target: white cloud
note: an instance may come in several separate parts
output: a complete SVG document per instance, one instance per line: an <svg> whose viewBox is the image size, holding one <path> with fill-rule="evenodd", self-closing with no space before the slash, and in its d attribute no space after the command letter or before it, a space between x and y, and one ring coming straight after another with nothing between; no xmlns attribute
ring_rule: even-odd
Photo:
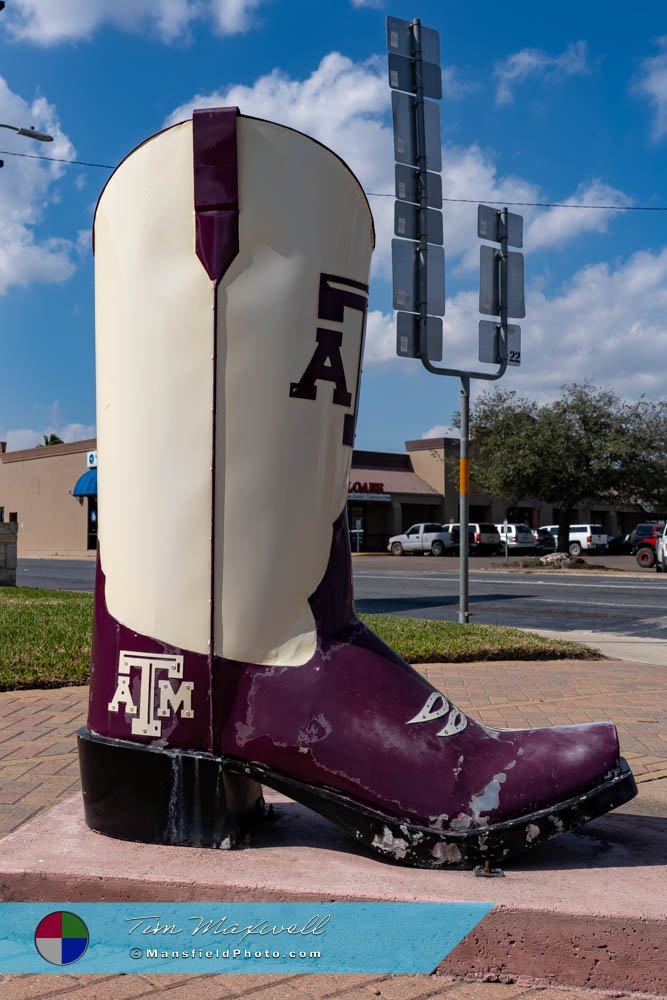
<svg viewBox="0 0 667 1000"><path fill-rule="evenodd" d="M551 56L542 49L525 48L513 54L505 61L496 65L494 75L498 82L496 93L496 104L503 105L512 103L514 98L513 88L531 76L549 80L553 80L568 76L588 74L588 51L586 42L579 41L574 43L570 43L560 55Z"/></svg>
<svg viewBox="0 0 667 1000"><path fill-rule="evenodd" d="M609 385L624 398L637 399L643 394L650 398L666 398L664 373L667 368L667 247L658 252L641 251L615 266L603 262L583 268L565 285L550 295L533 287L527 294L527 316L522 322L522 365L508 370L502 381L502 386L515 388L531 398L544 399L556 397L562 384L591 378L596 384ZM478 301L476 292L465 290L448 301L445 319L445 365L493 371L477 362Z"/></svg>
<svg viewBox="0 0 667 1000"><path fill-rule="evenodd" d="M211 0L211 9L214 21L220 34L231 35L246 32L254 25L253 15L263 0Z"/></svg>
<svg viewBox="0 0 667 1000"><path fill-rule="evenodd" d="M608 232L609 217L616 214L613 210L597 209L576 210L572 208L554 207L535 215L528 226L525 235L525 244L531 251L539 248L560 246L585 232ZM587 204L615 206L629 206L633 201L622 192L597 178L588 183L579 185L575 192L562 203L566 205Z"/></svg>
<svg viewBox="0 0 667 1000"><path fill-rule="evenodd" d="M257 79L251 86L237 85L208 94L197 94L178 107L169 117L166 124L171 124L190 117L194 108L237 105L243 113L281 122L312 136L331 148L347 162L367 192L393 192L393 142L389 119L389 101L384 61L374 57L362 63L355 63L339 53L333 52L325 56L310 76L303 80L295 80L279 69ZM376 230L377 246L374 262L375 273L388 277L390 265L389 251L393 228L393 198L371 199Z"/></svg>
<svg viewBox="0 0 667 1000"><path fill-rule="evenodd" d="M522 364L509 369L499 384L541 401L557 397L563 384L591 379L598 385L610 385L622 398L637 399L643 394L652 399L667 399L664 374L667 369L667 246L658 252L640 251L620 263L601 262L581 269L564 285L550 294L532 285L527 292L527 317L520 321L522 333ZM494 368L478 362L478 291L465 290L448 299L444 325L444 353L442 366L492 372ZM395 357L393 315L377 313L369 324L365 366L389 365L407 373L411 363ZM483 383L473 382L474 394L483 390ZM436 435L433 427L426 435Z"/></svg>
<svg viewBox="0 0 667 1000"><path fill-rule="evenodd" d="M476 272L479 265L479 241L477 237L477 202L485 202L497 208L514 203L547 202L551 199L535 184L514 175L500 176L493 156L476 145L466 147L446 146L443 151L443 193L448 198L473 199L472 203L444 202L445 245L451 271L457 275ZM527 252L548 248L562 248L585 232L607 232L609 219L616 214L613 210L560 208L542 209L534 205L518 204L509 209L522 215L524 220L524 246ZM631 199L599 178L579 185L573 193L564 199L563 204L630 205Z"/></svg>
<svg viewBox="0 0 667 1000"><path fill-rule="evenodd" d="M16 451L35 447L44 443L44 435L55 434L67 443L89 439L96 436L96 425L86 425L78 423L70 423L61 426L50 424L39 432L26 428L0 430L0 440L7 442L7 451Z"/></svg>
<svg viewBox="0 0 667 1000"><path fill-rule="evenodd" d="M642 62L639 74L632 84L632 89L635 94L648 99L653 111L652 136L655 141L663 139L667 134L667 34L658 39L657 43L661 51L658 55L645 58Z"/></svg>
<svg viewBox="0 0 667 1000"><path fill-rule="evenodd" d="M194 108L237 105L242 112L285 123L311 135L335 150L351 167L367 192L394 193L393 146L384 60L376 57L358 64L335 51L325 56L309 77L297 81L278 69L259 78L251 86L237 85L208 94L197 94L178 107L168 118L166 125L189 118ZM500 176L493 156L476 145L461 147L450 145L443 149L443 190L446 197L500 202L549 200L537 185L517 176ZM450 267L469 273L477 270L479 253L476 232L476 204L445 203L445 243ZM603 231L608 214L561 209L568 217L521 208L527 227L532 219L545 218L544 236L536 236L538 246L561 245L587 230ZM370 197L377 237L373 266L373 277L389 279L391 271L390 248L393 233L394 203L391 197ZM599 180L579 189L571 199L583 196L620 204L624 196Z"/></svg>
<svg viewBox="0 0 667 1000"><path fill-rule="evenodd" d="M76 241L76 249L79 256L84 258L92 255L92 232L90 228L86 228L78 231Z"/></svg>
<svg viewBox="0 0 667 1000"><path fill-rule="evenodd" d="M264 0L114 0L110 3L106 0L16 0L4 15L10 32L14 37L43 45L48 45L91 37L101 26L110 25L121 30L133 32L144 31L155 35L165 42L173 42L187 39L190 26L197 19L211 21L218 34L231 35L249 30L253 24L253 13Z"/></svg>
<svg viewBox="0 0 667 1000"><path fill-rule="evenodd" d="M443 151L443 192L445 197L456 199L472 199L473 203L444 203L445 214L444 218L446 251L450 266L459 258L459 271L476 271L479 265L479 241L477 237L477 202L488 201L492 203L531 202L542 200L538 186L516 176L498 176L496 164L491 154L476 145L466 147L451 146ZM535 209L513 209L522 213L526 219L535 213Z"/></svg>
<svg viewBox="0 0 667 1000"><path fill-rule="evenodd" d="M383 0L351 0L352 6L357 9L362 8L370 8L379 9L384 6Z"/></svg>
<svg viewBox="0 0 667 1000"><path fill-rule="evenodd" d="M480 83L464 79L456 66L448 65L442 68L442 79L443 99L446 101L456 101L461 100L470 94L480 89Z"/></svg>
<svg viewBox="0 0 667 1000"><path fill-rule="evenodd" d="M435 425L422 434L422 439L441 438L459 438L460 434L459 429L448 425Z"/></svg>
<svg viewBox="0 0 667 1000"><path fill-rule="evenodd" d="M60 282L70 277L74 270L72 243L64 239L37 239L35 231L49 202L58 198L55 184L65 168L62 164L6 155L0 186L0 295L12 285L25 286L34 282ZM5 80L0 76L0 120L14 125L35 127L54 136L54 141L46 147L40 145L40 151L48 148L48 155L65 159L74 157L76 151L61 128L55 108L43 96L29 102L11 91ZM38 151L36 142L3 129L0 138L3 149L24 153Z"/></svg>
<svg viewBox="0 0 667 1000"><path fill-rule="evenodd" d="M396 332L395 321L393 313L384 313L379 310L372 310L368 312L363 365L376 365L397 360L396 351Z"/></svg>

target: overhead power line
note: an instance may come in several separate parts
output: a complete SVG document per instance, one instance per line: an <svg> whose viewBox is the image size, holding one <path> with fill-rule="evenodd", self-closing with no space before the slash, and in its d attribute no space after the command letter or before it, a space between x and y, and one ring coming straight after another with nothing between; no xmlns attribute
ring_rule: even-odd
<svg viewBox="0 0 667 1000"><path fill-rule="evenodd" d="M667 212L667 206L658 206L636 205L629 206L577 203L560 203L500 200L492 198L455 198L443 197L443 203L468 203L473 204L484 203L508 206L555 208L620 211ZM113 170L113 166L108 164L17 152L4 150L0 150L0 155L4 155L43 160L60 163ZM395 193L366 192L368 197L389 198L395 198Z"/></svg>
<svg viewBox="0 0 667 1000"><path fill-rule="evenodd" d="M483 197L479 198L453 198L443 197L443 202L476 204L483 203L507 206L523 206L553 208L591 209L601 209L613 211L652 211L667 212L667 206L627 206L596 204L570 203L555 203L520 201L511 201ZM395 194L389 193L366 192L369 197L395 198Z"/></svg>
<svg viewBox="0 0 667 1000"><path fill-rule="evenodd" d="M79 165L91 167L96 167L113 170L113 165L78 160L53 157L36 154L30 154L12 151L0 150L0 155L5 155L42 160L61 163Z"/></svg>

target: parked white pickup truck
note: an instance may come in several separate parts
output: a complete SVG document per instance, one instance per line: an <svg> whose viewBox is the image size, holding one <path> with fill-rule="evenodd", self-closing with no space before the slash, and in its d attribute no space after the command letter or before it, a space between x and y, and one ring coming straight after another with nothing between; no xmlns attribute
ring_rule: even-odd
<svg viewBox="0 0 667 1000"><path fill-rule="evenodd" d="M430 553L435 556L443 556L447 551L451 551L455 545L450 532L444 530L443 525L435 523L423 523L414 525L406 532L389 538L387 549L395 556L401 556L405 553Z"/></svg>

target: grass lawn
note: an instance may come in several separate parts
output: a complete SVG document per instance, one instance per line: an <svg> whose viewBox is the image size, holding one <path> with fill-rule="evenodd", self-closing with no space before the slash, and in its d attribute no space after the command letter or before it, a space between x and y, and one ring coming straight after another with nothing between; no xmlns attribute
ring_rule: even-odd
<svg viewBox="0 0 667 1000"><path fill-rule="evenodd" d="M92 594L22 588L0 588L0 691L87 684L91 652ZM601 657L595 651L576 643L551 640L510 628L423 620L382 615L363 615L362 620L405 659L413 663L511 659L534 659L539 660L565 658L596 659Z"/></svg>
<svg viewBox="0 0 667 1000"><path fill-rule="evenodd" d="M551 639L515 628L475 624L464 625L452 622L426 620L385 615L359 615L360 619L409 663L490 661L505 660L605 659L599 651L575 642Z"/></svg>

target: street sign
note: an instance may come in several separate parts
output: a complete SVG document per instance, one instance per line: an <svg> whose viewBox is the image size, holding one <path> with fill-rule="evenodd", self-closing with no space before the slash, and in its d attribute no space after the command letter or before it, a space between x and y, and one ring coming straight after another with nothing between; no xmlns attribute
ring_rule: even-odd
<svg viewBox="0 0 667 1000"><path fill-rule="evenodd" d="M479 320L479 362L494 364L500 364L505 360L502 356L501 324L491 321ZM521 362L521 326L513 324L507 324L507 365L518 366Z"/></svg>
<svg viewBox="0 0 667 1000"><path fill-rule="evenodd" d="M420 317L417 313L397 312L397 354L402 357L418 358L424 354L432 361L441 361L443 352L443 324L441 317L426 316L426 343L422 346L420 339Z"/></svg>
<svg viewBox="0 0 667 1000"><path fill-rule="evenodd" d="M412 240L419 240L420 206L408 202L398 201L395 204L395 220L394 231L396 236ZM426 239L429 244L443 245L443 219L441 210L426 209Z"/></svg>
<svg viewBox="0 0 667 1000"><path fill-rule="evenodd" d="M502 212L498 209L479 204L478 209L478 225L477 234L479 238L500 243L503 237ZM506 211L507 245L519 248L523 247L523 217L517 214Z"/></svg>
<svg viewBox="0 0 667 1000"><path fill-rule="evenodd" d="M396 198L406 202L420 203L420 193L419 171L408 165L395 163L395 190ZM442 209L442 182L441 175L437 173L425 172L421 175L425 178L427 201L428 207Z"/></svg>
<svg viewBox="0 0 667 1000"><path fill-rule="evenodd" d="M418 157L416 119L416 99L409 94L394 90L391 95L392 99L392 112L394 143L394 159L399 163L418 166ZM433 102L423 101L425 150L425 169L439 173L442 168L440 122L439 106Z"/></svg>
<svg viewBox="0 0 667 1000"><path fill-rule="evenodd" d="M407 21L397 18L387 18L388 76L391 94L394 145L396 201L394 215L394 231L397 238L392 241L393 305L399 312L397 319L397 352L400 356L420 357L425 363L442 358L442 322L432 320L445 314L445 296L441 172L442 162L439 105L434 102L443 96L438 32L422 26L420 20Z"/></svg>
<svg viewBox="0 0 667 1000"><path fill-rule="evenodd" d="M410 312L419 312L419 281L421 264L419 243L401 239L392 239L393 308ZM445 312L445 294L444 249L440 246L429 245L426 257L426 279L428 291L427 310L429 315L442 316Z"/></svg>
<svg viewBox="0 0 667 1000"><path fill-rule="evenodd" d="M390 53L388 57L388 75L390 88L414 94L417 92L416 63L414 59L401 55ZM422 73L423 97L432 98L438 100L442 99L442 75L440 66L436 63L422 62Z"/></svg>
<svg viewBox="0 0 667 1000"><path fill-rule="evenodd" d="M524 255L516 252L507 252L506 258L507 270L507 303L502 303L501 298L500 264L501 256L500 251L493 247L482 245L480 249L480 277L479 312L485 315L501 315L501 306L506 305L508 318L525 318L524 279Z"/></svg>
<svg viewBox="0 0 667 1000"><path fill-rule="evenodd" d="M387 17L387 47L390 53L396 53L400 55L414 58L416 46L415 32L411 22L393 17ZM439 34L436 30L420 25L421 57L423 61L439 64L440 60Z"/></svg>

